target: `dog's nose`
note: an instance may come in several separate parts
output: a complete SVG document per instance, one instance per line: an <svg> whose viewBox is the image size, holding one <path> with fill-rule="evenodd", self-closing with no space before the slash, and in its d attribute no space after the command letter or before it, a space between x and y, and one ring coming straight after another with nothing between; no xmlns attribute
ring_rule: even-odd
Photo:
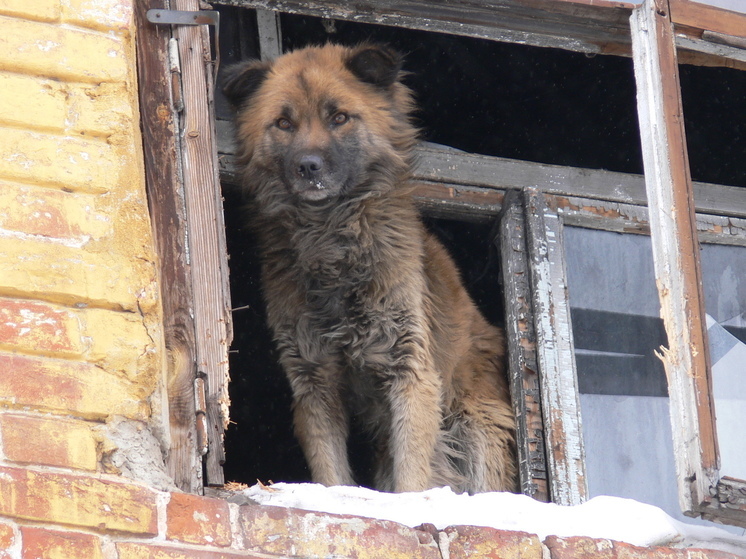
<svg viewBox="0 0 746 559"><path fill-rule="evenodd" d="M298 172L301 177L305 179L310 180L316 177L323 170L324 164L322 157L316 154L307 154L300 157L298 164Z"/></svg>

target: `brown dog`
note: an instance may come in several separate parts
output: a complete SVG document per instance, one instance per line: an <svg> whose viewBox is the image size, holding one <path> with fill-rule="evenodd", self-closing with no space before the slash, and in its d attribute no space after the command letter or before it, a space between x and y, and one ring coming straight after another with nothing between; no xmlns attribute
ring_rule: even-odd
<svg viewBox="0 0 746 559"><path fill-rule="evenodd" d="M411 92L400 82L401 56L387 48L365 44L354 49L331 45L303 49L284 56L271 63L249 62L231 70L224 92L237 108L236 130L245 184L256 205L254 224L263 250L263 286L269 320L293 394L295 428L315 481L328 485L354 483L346 451L351 414L357 415L376 442L376 487L391 491L414 491L447 484L457 491L514 490L516 483L513 417L503 369L504 345L503 333L486 322L464 289L455 266L443 247L422 225L407 188L418 131L410 124Z"/></svg>

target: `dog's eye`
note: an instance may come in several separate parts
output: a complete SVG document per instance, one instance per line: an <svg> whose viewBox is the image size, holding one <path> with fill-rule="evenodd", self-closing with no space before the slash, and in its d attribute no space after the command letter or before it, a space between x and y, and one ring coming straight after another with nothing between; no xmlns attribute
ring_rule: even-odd
<svg viewBox="0 0 746 559"><path fill-rule="evenodd" d="M292 125L291 121L286 118L279 118L276 122L276 126L281 129L284 130L288 130L292 129L293 125Z"/></svg>
<svg viewBox="0 0 746 559"><path fill-rule="evenodd" d="M335 114L332 119L332 123L337 126L345 124L349 119L349 116L345 113L341 112L336 114Z"/></svg>

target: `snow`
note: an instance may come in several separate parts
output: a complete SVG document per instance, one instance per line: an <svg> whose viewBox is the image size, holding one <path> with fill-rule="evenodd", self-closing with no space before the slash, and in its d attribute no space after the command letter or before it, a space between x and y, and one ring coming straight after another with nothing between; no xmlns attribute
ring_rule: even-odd
<svg viewBox="0 0 746 559"><path fill-rule="evenodd" d="M659 508L625 498L598 496L578 506L563 506L539 502L527 496L508 493L456 494L449 488L439 488L417 493L384 493L360 487L326 487L316 484L277 483L270 486L259 484L244 490L244 494L257 503L315 511L390 520L412 527L428 522L440 530L451 525L474 525L535 534L542 540L548 535L605 538L640 546L694 547L719 550L746 557L746 537L735 535L719 528L690 525L673 519Z"/></svg>

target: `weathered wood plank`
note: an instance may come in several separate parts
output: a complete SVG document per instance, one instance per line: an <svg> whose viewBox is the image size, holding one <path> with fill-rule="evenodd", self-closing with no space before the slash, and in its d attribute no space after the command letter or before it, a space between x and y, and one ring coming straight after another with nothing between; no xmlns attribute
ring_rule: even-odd
<svg viewBox="0 0 746 559"><path fill-rule="evenodd" d="M670 19L676 24L703 30L708 30L727 35L746 38L746 14L736 12L688 0L669 0Z"/></svg>
<svg viewBox="0 0 746 559"><path fill-rule="evenodd" d="M527 233L532 303L536 333L536 350L541 382L541 401L552 502L564 505L575 505L584 502L588 496L575 359L566 281L565 260L560 219L546 205L542 195L537 189L525 189L523 199Z"/></svg>
<svg viewBox="0 0 746 559"><path fill-rule="evenodd" d="M647 206L644 176L600 170L552 165L468 153L434 144L421 144L416 150L417 164L414 175L415 180L425 183L442 183L503 190L510 189L536 188L547 194L608 201L618 203ZM740 217L746 217L746 188L695 182L694 188L697 212ZM233 134L230 122L218 121L221 179L231 184L238 184L240 180L234 157Z"/></svg>
<svg viewBox="0 0 746 559"><path fill-rule="evenodd" d="M473 154L431 145L421 145L417 150L418 163L415 172L416 179L506 189L536 188L547 194L602 200L635 205L647 205L644 176L600 170L552 165ZM693 184L697 211L708 213L746 217L746 189L742 188L698 182Z"/></svg>
<svg viewBox="0 0 746 559"><path fill-rule="evenodd" d="M676 36L676 44L680 52L679 57L680 63L707 66L721 66L728 67L740 70L746 70L746 49L732 46L696 37L684 36L680 34Z"/></svg>
<svg viewBox="0 0 746 559"><path fill-rule="evenodd" d="M279 57L282 53L282 37L279 18L279 13L272 11L259 8L256 11L257 26L259 38L259 47L262 60L271 60Z"/></svg>
<svg viewBox="0 0 746 559"><path fill-rule="evenodd" d="M540 46L548 46L589 53L629 51L628 7L626 3L594 2L589 1L573 2L569 1L557 2L542 0L519 1L515 0L498 0L476 3L434 3L421 0L380 0L362 9L353 3L330 0L303 1L299 0L221 0L219 3L359 22L396 26Z"/></svg>
<svg viewBox="0 0 746 559"><path fill-rule="evenodd" d="M184 196L187 215L190 266L194 294L193 305L196 334L196 360L198 371L206 375L207 410L209 449L205 458L205 473L207 485L220 485L224 483L222 468L224 461L223 432L228 420L228 347L232 336L228 284L227 256L221 197L218 174L216 138L212 100L212 74L209 33L205 26L174 26L174 33L179 42L184 98L184 109L181 120L183 155ZM178 10L198 10L200 6L198 0L173 0L172 7Z"/></svg>
<svg viewBox="0 0 746 559"><path fill-rule="evenodd" d="M498 246L500 255L506 314L505 326L508 349L508 372L513 406L517 427L517 444L521 492L545 503L549 500L549 493L543 421L542 417L540 385L536 357L536 344L526 241L525 221L523 205L518 191L513 190L506 194L504 206L499 218L499 231Z"/></svg>
<svg viewBox="0 0 746 559"><path fill-rule="evenodd" d="M171 29L147 23L145 12L150 8L166 8L163 0L136 3L135 14L137 21L137 50L139 79L140 107L144 149L146 180L150 211L160 268L161 298L164 317L164 334L168 360L166 376L170 437L170 445L166 461L169 472L178 488L190 492L202 492L202 470L201 457L196 447L195 408L193 384L195 371L194 340L194 322L190 313L192 295L187 260L186 235L186 217L179 174L178 127L175 103L172 94L168 47Z"/></svg>
<svg viewBox="0 0 746 559"><path fill-rule="evenodd" d="M662 315L671 347L662 349L661 357L668 377L671 406L671 414L680 503L684 512L697 513L712 500L711 491L716 487L718 462L708 350L704 316L704 302L692 189L685 138L676 53L668 0L645 0L639 8L634 10L631 20L635 74L638 90L638 112L650 214L652 247Z"/></svg>
<svg viewBox="0 0 746 559"><path fill-rule="evenodd" d="M735 525L746 528L746 480L735 479L725 476L719 480L717 487L717 508L713 507L712 511L702 516L713 520L725 521L729 524Z"/></svg>

